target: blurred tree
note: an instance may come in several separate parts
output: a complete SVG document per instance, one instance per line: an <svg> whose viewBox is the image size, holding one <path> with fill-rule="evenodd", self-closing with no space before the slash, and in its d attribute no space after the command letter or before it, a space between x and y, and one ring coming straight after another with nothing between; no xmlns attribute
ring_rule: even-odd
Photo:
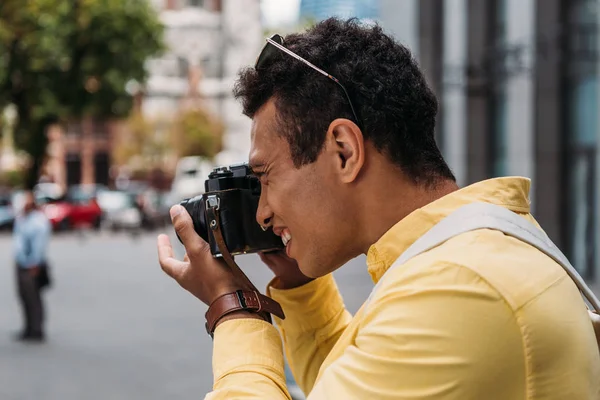
<svg viewBox="0 0 600 400"><path fill-rule="evenodd" d="M119 133L115 140L112 157L116 165L121 166L130 165L133 160L143 164L144 170L149 171L154 168L161 168L164 159L174 149L164 131L168 121L157 119L147 120L140 111L136 111L131 114Z"/></svg>
<svg viewBox="0 0 600 400"><path fill-rule="evenodd" d="M144 143L147 142L152 130L151 124L145 120L142 114L138 112L134 112L129 118L114 140L112 157L115 164L119 166L127 165L129 161L137 155L141 156L144 148Z"/></svg>
<svg viewBox="0 0 600 400"><path fill-rule="evenodd" d="M22 170L8 170L0 173L0 186L3 186L11 188L20 188L24 186L25 181L25 177Z"/></svg>
<svg viewBox="0 0 600 400"><path fill-rule="evenodd" d="M142 82L148 77L144 65L148 58L159 54L163 48L162 36L163 28L148 0L0 0L0 109L10 102L16 105L19 117L15 138L16 144L31 155L33 163L27 179L27 186L35 185L47 143L45 131L49 123L91 116L105 118L121 118L128 114L132 106L132 96L126 89L127 83L133 81Z"/></svg>
<svg viewBox="0 0 600 400"><path fill-rule="evenodd" d="M194 108L182 111L173 124L173 134L171 135L173 143L179 157L192 156L202 156L211 159L222 150L222 142L224 131L224 125L203 108Z"/></svg>

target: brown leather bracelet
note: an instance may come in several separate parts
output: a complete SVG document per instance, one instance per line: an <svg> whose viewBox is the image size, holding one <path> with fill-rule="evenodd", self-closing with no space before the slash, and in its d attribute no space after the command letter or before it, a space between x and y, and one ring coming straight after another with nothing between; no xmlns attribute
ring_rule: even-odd
<svg viewBox="0 0 600 400"><path fill-rule="evenodd" d="M271 314L275 315L283 320L285 317L280 305L274 300L255 291L242 290L238 290L234 292L222 295L212 302L205 315L206 319L206 330L212 338L217 322L226 315L236 311L243 310L260 314L267 322L271 323Z"/></svg>

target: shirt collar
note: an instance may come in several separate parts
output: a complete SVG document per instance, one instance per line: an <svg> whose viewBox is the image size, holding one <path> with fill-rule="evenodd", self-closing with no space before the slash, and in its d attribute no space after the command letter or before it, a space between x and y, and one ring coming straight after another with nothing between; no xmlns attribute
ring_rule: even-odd
<svg viewBox="0 0 600 400"><path fill-rule="evenodd" d="M414 211L394 225L375 243L369 249L367 255L368 272L376 284L383 274L404 251L431 228L459 207L474 202L484 202L502 206L514 212L529 213L530 209L529 191L531 184L530 179L519 177L504 177L480 181L451 193Z"/></svg>

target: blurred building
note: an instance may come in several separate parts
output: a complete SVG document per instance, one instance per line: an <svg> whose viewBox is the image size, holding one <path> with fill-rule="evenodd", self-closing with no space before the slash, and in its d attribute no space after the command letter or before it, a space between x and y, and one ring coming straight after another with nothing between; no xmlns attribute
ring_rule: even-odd
<svg viewBox="0 0 600 400"><path fill-rule="evenodd" d="M316 20L318 21L333 16L344 18L355 17L362 19L376 19L379 15L379 0L302 0L300 4L300 19Z"/></svg>
<svg viewBox="0 0 600 400"><path fill-rule="evenodd" d="M598 61L600 9L599 0L410 0L390 1L382 3L382 25L414 50L440 100L440 109L437 131L438 141L461 185L496 176L518 175L532 178L532 207L534 214L553 240L567 255L576 268L589 280L600 278L600 203L598 195L600 187L600 132L599 119L600 65ZM405 14L391 12L389 7L413 10L414 22L410 29L398 28Z"/></svg>
<svg viewBox="0 0 600 400"><path fill-rule="evenodd" d="M49 127L47 131L48 141L47 156L42 173L41 181L57 183L64 189L71 185L84 184L94 184L109 185L111 181L110 172L113 140L122 122L99 119L86 118L78 121L72 121L64 126L56 124Z"/></svg>
<svg viewBox="0 0 600 400"><path fill-rule="evenodd" d="M250 143L250 120L241 114L241 106L233 97L232 92L235 79L240 69L253 63L262 44L262 31L260 17L260 4L258 0L152 0L153 5L159 10L161 20L165 26L165 39L168 50L160 58L148 61L149 78L144 88L142 110L149 118L170 120L181 108L189 105L191 98L199 97L205 107L224 122L226 129L224 140L224 152L218 156L216 162L220 164L239 162L247 159Z"/></svg>
<svg viewBox="0 0 600 400"><path fill-rule="evenodd" d="M222 76L223 60L221 25L221 8L219 2L164 0L152 2L159 12L160 19L165 27L165 34L164 39L168 50L159 58L153 59L147 62L149 77L144 89L142 109L145 115L152 117L170 117L178 112L181 102L190 91L190 72L201 70L202 78L214 84Z"/></svg>

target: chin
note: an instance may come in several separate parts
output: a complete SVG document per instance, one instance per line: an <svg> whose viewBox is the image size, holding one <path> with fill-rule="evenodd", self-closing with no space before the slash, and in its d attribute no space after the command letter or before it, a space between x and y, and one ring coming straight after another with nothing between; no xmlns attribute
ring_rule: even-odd
<svg viewBox="0 0 600 400"><path fill-rule="evenodd" d="M315 279L320 277L324 275L325 274L320 273L320 271L315 270L312 268L305 268L304 266L308 264L309 265L317 265L319 264L315 264L307 263L297 259L294 259L297 261L300 272L307 277Z"/></svg>
<svg viewBox="0 0 600 400"><path fill-rule="evenodd" d="M316 260L312 261L300 260L296 259L299 268L303 275L314 279L322 277L332 272L337 269L337 267L332 269L330 268L321 269L309 268L311 267L306 268L305 266L322 266L329 265L326 263L322 263Z"/></svg>
<svg viewBox="0 0 600 400"><path fill-rule="evenodd" d="M310 271L303 270L301 267L300 270L302 273L304 275L309 278L316 279L325 275L327 274L318 273L320 272L310 270Z"/></svg>

